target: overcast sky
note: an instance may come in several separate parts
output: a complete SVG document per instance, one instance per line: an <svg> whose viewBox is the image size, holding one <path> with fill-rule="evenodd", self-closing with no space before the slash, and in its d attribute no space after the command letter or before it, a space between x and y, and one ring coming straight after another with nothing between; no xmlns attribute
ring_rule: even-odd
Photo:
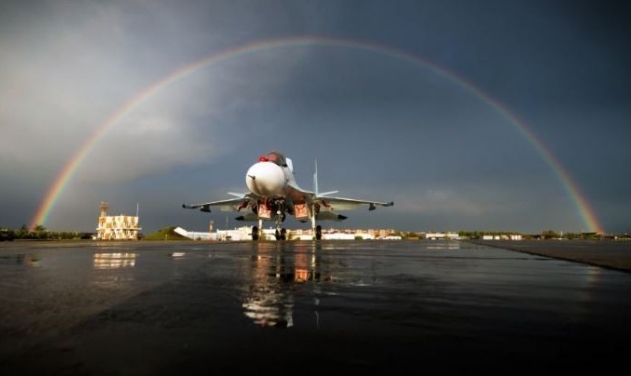
<svg viewBox="0 0 631 376"><path fill-rule="evenodd" d="M631 72L630 6L623 2L573 1L172 1L2 1L0 9L0 225L17 228L32 221L55 181L80 150L115 114L122 114L90 148L56 200L43 226L55 231L95 231L101 200L110 203L109 214L135 214L138 205L144 234L172 225L203 232L212 219L219 228L239 226L231 212L204 213L182 209L180 205L229 198L227 191L245 192L245 172L259 156L275 149L293 159L298 184L311 190L314 160L318 159L320 191L339 190L338 196L396 202L394 207L344 212L350 219L340 223L320 223L325 227L393 228L411 231L450 230L494 230L528 232L594 230L583 212L590 209L606 232L631 231ZM151 86L199 61L208 61L164 84ZM570 191L559 170L579 189ZM308 225L288 220L288 228L304 228ZM269 47L229 52L252 44ZM588 205L577 205L577 193ZM122 108L141 97L127 112Z"/></svg>

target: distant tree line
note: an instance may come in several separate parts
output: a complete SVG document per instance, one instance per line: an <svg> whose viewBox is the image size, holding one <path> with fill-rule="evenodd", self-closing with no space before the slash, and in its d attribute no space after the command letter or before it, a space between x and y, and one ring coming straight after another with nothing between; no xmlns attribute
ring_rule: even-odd
<svg viewBox="0 0 631 376"><path fill-rule="evenodd" d="M15 230L5 227L0 227L1 234L3 240L25 239L26 240L71 240L92 239L93 234L87 232L65 231L51 231L47 229L42 225L37 225L34 229L29 229L26 225L22 225L21 229Z"/></svg>

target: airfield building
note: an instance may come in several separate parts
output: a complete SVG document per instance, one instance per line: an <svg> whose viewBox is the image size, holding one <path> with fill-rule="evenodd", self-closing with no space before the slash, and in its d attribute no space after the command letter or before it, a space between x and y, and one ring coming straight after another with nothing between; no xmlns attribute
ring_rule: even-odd
<svg viewBox="0 0 631 376"><path fill-rule="evenodd" d="M134 216L125 215L111 216L107 216L108 204L102 201L100 206L101 212L98 221L97 233L96 240L138 240L138 232L142 229L139 225L138 215Z"/></svg>

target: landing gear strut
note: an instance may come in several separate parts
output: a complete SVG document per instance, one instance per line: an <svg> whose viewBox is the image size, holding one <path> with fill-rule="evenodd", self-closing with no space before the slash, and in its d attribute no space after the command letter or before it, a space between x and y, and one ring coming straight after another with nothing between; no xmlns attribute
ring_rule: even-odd
<svg viewBox="0 0 631 376"><path fill-rule="evenodd" d="M310 217L312 228L312 233L314 234L315 240L321 240L322 236L322 229L320 225L316 225L316 218L318 207L314 204L312 204L310 208Z"/></svg>
<svg viewBox="0 0 631 376"><path fill-rule="evenodd" d="M275 235L276 240L286 240L286 229L281 227L281 223L286 219L285 210L285 204L283 200L276 200L274 203L276 208L275 221L276 226Z"/></svg>

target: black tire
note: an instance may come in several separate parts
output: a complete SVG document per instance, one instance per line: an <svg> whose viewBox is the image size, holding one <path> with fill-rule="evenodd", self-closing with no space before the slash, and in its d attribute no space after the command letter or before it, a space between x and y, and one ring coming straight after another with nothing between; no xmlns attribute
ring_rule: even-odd
<svg viewBox="0 0 631 376"><path fill-rule="evenodd" d="M287 230L284 228L282 228L280 234L280 240L286 240L287 238Z"/></svg>
<svg viewBox="0 0 631 376"><path fill-rule="evenodd" d="M259 238L259 231L257 226L253 226L252 231L252 239L253 241L257 241Z"/></svg>
<svg viewBox="0 0 631 376"><path fill-rule="evenodd" d="M320 225L319 225L317 226L316 227L316 235L315 233L316 240L321 240L322 236L322 229Z"/></svg>

